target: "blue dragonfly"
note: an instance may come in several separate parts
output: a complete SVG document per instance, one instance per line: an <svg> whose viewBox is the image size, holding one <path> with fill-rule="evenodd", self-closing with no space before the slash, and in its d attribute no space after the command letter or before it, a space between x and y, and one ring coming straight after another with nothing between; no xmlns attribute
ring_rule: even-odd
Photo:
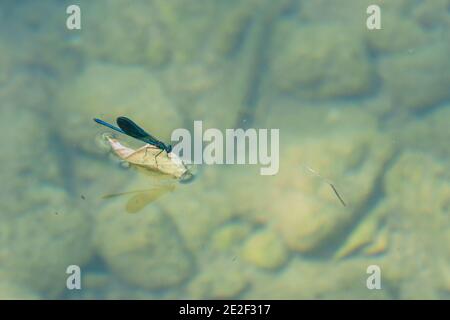
<svg viewBox="0 0 450 320"><path fill-rule="evenodd" d="M155 155L155 161L158 156L165 151L168 155L172 150L172 145L164 143L148 133L130 119L123 116L119 116L116 121L118 127L117 127L102 120L94 117L94 121L100 124L118 132L129 136L151 145L161 150L158 154Z"/></svg>

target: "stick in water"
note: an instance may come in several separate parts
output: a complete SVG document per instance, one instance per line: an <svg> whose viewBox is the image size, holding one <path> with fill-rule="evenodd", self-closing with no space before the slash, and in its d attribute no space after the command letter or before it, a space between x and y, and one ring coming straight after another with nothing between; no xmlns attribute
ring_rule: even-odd
<svg viewBox="0 0 450 320"><path fill-rule="evenodd" d="M305 166L307 170L317 177L325 181L330 186L341 203L345 208L346 206L346 204L343 199L338 192L333 183L329 180L320 175L320 174L308 166Z"/></svg>

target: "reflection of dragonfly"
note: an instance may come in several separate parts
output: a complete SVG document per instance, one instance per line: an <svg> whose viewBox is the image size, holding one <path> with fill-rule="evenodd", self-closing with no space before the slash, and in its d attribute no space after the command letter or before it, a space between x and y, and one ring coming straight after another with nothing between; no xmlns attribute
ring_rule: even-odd
<svg viewBox="0 0 450 320"><path fill-rule="evenodd" d="M122 116L118 117L116 121L119 128L112 125L100 119L94 118L94 121L98 123L114 130L123 134L130 136L146 143L154 146L161 150L155 157L159 156L163 151L166 151L168 155L172 150L172 145L167 145L161 141L157 139L148 133L127 117Z"/></svg>
<svg viewBox="0 0 450 320"><path fill-rule="evenodd" d="M146 173L152 175L157 171L168 174L164 170L172 169L177 171L168 171L174 176L179 177L179 181L185 183L191 181L193 176L182 163L173 162L177 157L172 152L172 146L163 143L145 131L131 120L125 117L119 117L117 120L117 127L99 119L94 118L94 121L111 129L139 140L145 142L147 145L137 150L130 149L123 146L115 139L107 138L116 154L129 163ZM126 192L108 195L102 198L111 198L124 195L133 195L127 203L126 208L127 212L132 213L137 212L166 193L174 190L175 184L170 182L155 186L149 189ZM156 165L144 159L149 146L156 149L152 154L155 155L154 161ZM168 156L163 158L163 162L160 167L155 159L165 150ZM144 153L144 157L140 158L141 153ZM119 152L124 150L125 154Z"/></svg>
<svg viewBox="0 0 450 320"><path fill-rule="evenodd" d="M175 184L167 184L151 188L150 189L133 191L126 192L114 194L106 195L102 198L106 199L120 196L125 195L133 195L128 201L126 205L126 211L129 213L135 213L139 211L149 204L157 199L166 193L175 190Z"/></svg>

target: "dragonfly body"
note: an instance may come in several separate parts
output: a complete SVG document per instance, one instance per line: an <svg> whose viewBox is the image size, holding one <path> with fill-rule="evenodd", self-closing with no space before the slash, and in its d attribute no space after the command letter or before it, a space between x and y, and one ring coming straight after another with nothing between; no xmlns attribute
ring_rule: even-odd
<svg viewBox="0 0 450 320"><path fill-rule="evenodd" d="M172 150L172 145L167 145L163 142L157 139L148 133L140 127L130 119L122 116L117 118L116 122L117 122L118 127L110 124L100 119L94 118L94 121L113 130L132 137L139 140L151 145L161 150L158 156L161 152L166 151L168 155Z"/></svg>

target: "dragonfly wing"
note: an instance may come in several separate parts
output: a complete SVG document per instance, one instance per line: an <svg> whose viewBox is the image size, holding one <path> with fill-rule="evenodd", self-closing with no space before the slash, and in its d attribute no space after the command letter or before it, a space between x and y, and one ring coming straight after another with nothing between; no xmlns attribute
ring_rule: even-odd
<svg viewBox="0 0 450 320"><path fill-rule="evenodd" d="M122 130L128 135L135 138L152 144L156 144L160 143L160 141L148 133L130 119L122 116L123 117L118 117L116 121L121 130Z"/></svg>
<svg viewBox="0 0 450 320"><path fill-rule="evenodd" d="M152 202L156 200L163 195L174 190L175 188L175 184L162 184L162 185L150 188L151 189L138 190L119 193L111 194L106 195L101 198L108 199L128 195L133 195L128 201L126 205L126 211L129 213L135 213L139 211Z"/></svg>
<svg viewBox="0 0 450 320"><path fill-rule="evenodd" d="M147 190L140 190L124 192L119 193L109 194L102 196L102 199L108 199L117 197L126 195L139 193L143 192L147 192L149 190L145 189Z"/></svg>
<svg viewBox="0 0 450 320"><path fill-rule="evenodd" d="M147 191L139 193L135 195L129 199L126 205L126 209L128 213L135 213L141 210L146 206L156 200L160 197L166 193L174 190L174 184L169 186L165 186L151 189Z"/></svg>

